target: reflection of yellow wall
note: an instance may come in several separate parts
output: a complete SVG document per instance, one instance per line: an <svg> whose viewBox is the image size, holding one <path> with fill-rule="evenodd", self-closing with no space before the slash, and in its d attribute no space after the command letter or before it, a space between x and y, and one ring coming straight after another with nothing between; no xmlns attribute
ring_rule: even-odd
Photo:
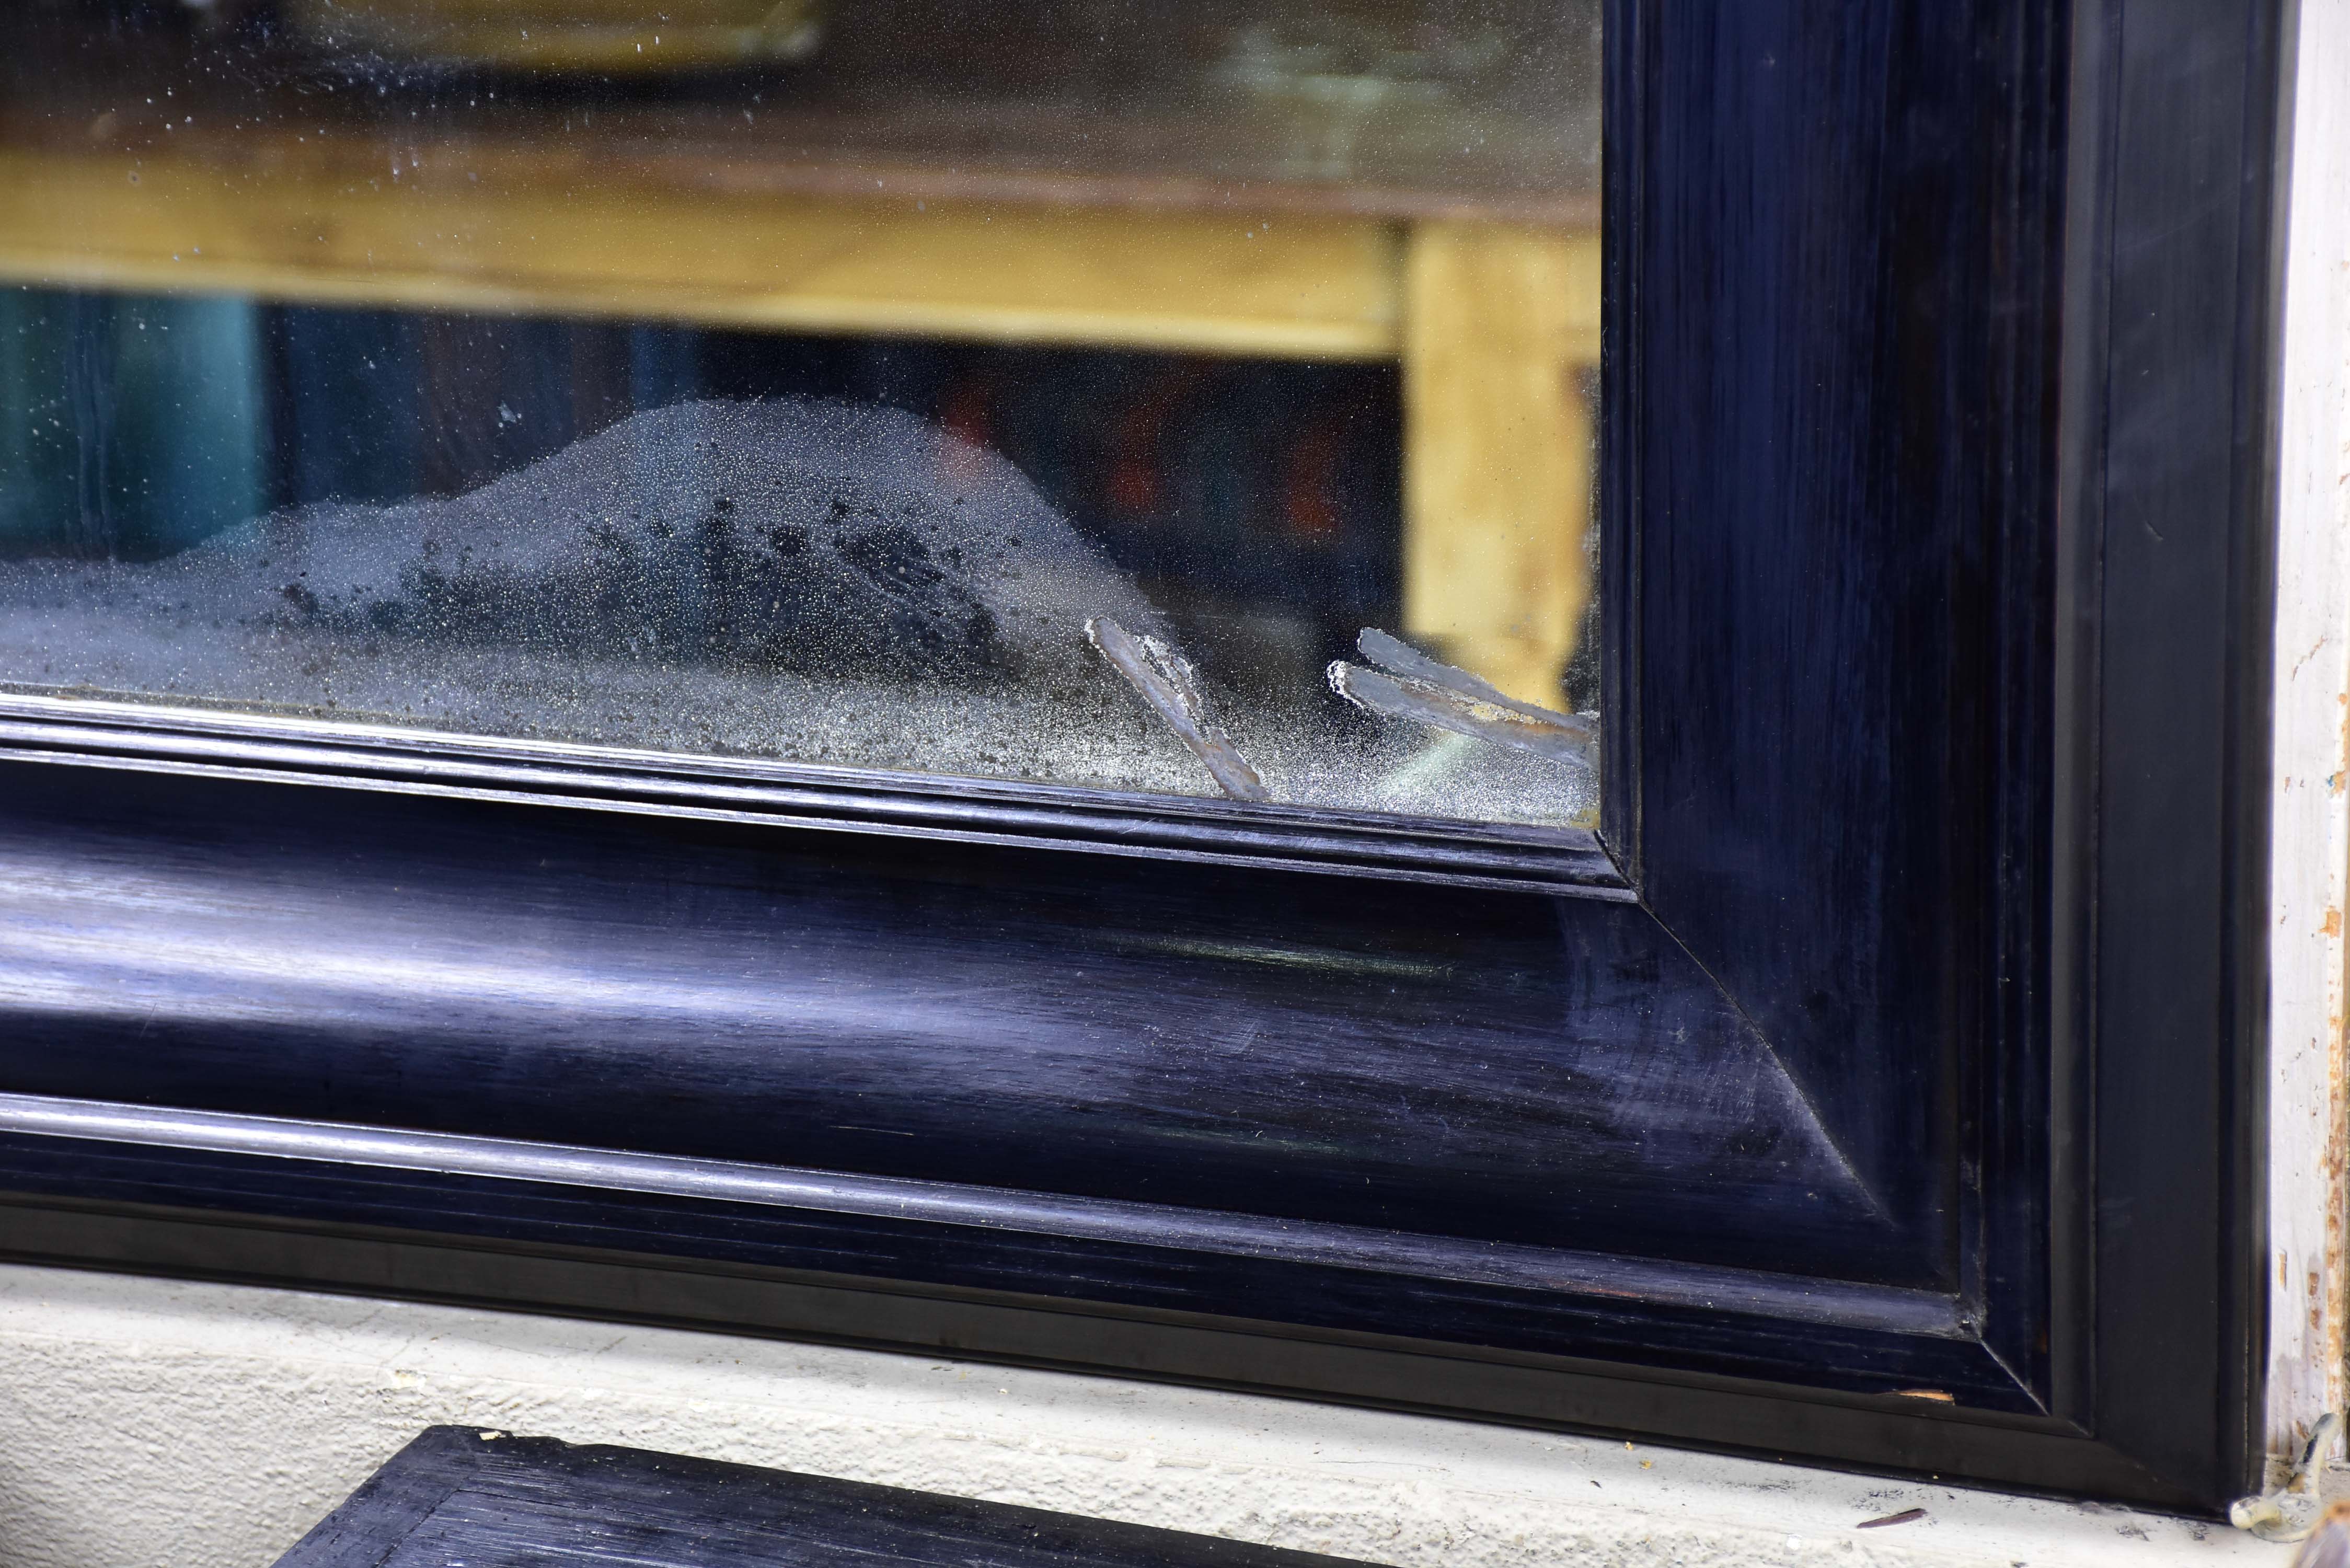
<svg viewBox="0 0 2350 1568"><path fill-rule="evenodd" d="M1406 416L1405 630L1517 699L1553 707L1590 597L1590 556L1585 549L1591 505L1593 423L1581 373L1598 360L1599 254L1596 236L1432 222L1416 226L1405 252L1403 355Z"/></svg>
<svg viewBox="0 0 2350 1568"><path fill-rule="evenodd" d="M1466 223L910 200L894 194L808 195L745 189L660 165L550 159L522 146L400 144L355 137L314 144L277 138L236 155L0 151L0 280L154 290L229 291L283 300L667 319L712 325L1196 350L1293 358L1402 358L1406 400L1405 629L1520 699L1552 706L1587 601L1591 420L1578 376L1597 359L1599 264L1594 234Z"/></svg>
<svg viewBox="0 0 2350 1568"><path fill-rule="evenodd" d="M526 150L472 149L390 153L378 141L293 158L282 138L247 161L0 152L0 278L146 289L232 290L278 299L442 309L608 316L722 326L1170 348L1301 358L1379 358L1398 348L1396 232L1373 220L1206 213L779 194L535 159Z"/></svg>

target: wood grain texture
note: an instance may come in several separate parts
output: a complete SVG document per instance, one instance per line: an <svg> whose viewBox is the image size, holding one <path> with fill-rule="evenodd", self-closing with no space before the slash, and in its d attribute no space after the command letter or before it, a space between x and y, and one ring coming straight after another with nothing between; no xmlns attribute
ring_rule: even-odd
<svg viewBox="0 0 2350 1568"><path fill-rule="evenodd" d="M280 1560L276 1568L545 1568L620 1561L644 1568L787 1568L853 1561L884 1568L1334 1568L1344 1560L1210 1537L862 1483L600 1445L577 1445L481 1428L442 1427L422 1431Z"/></svg>
<svg viewBox="0 0 2350 1568"><path fill-rule="evenodd" d="M1745 1007L1864 1171L1884 1171L1896 1214L1943 1214L1954 1267L1985 1292L1987 1341L2121 1458L2222 1500L2257 1478L2260 1080L2271 582L2262 483L2278 9L2146 2L2113 8L1892 7L1826 20L1788 6L1635 7L1612 21L1607 521L1610 786L1601 829L1650 909ZM1957 1094L1951 1122L1925 1108L1944 1088Z"/></svg>
<svg viewBox="0 0 2350 1568"><path fill-rule="evenodd" d="M2099 1419L2128 1452L2219 1494L2256 1490L2263 1447L2259 1350L2271 1265L2264 1252L2265 1032L2274 610L2272 406L2282 6L2147 0L2105 39L2114 117L2108 275L2099 304L2106 342L2104 462L2091 496L2106 593L2090 642L2104 683L2096 739L2113 760L2095 775L2095 844L2101 873L2093 1047L2103 1064L2095 1126L2096 1333L2168 1369L2158 1388L2117 1376L2098 1388ZM2162 744L2135 751L2126 737L2160 734Z"/></svg>
<svg viewBox="0 0 2350 1568"><path fill-rule="evenodd" d="M419 756L338 789L347 737L277 742L286 783L65 725L3 774L13 961L4 1084L10 1091L330 1120L1084 1197L1786 1273L1827 1304L1821 1323L1124 1242L97 1138L0 1139L13 1255L283 1278L916 1345L1549 1422L1581 1421L2038 1483L2027 1458L2069 1445L2064 1476L2114 1494L2214 1504L2257 1473L2263 1219L2260 1205L2271 627L2264 478L2276 6L2134 0L2104 7L1624 4L1610 8L1607 387L1607 845L1632 893L1364 877L950 842L876 806L872 830L630 812L672 786L598 777L518 803L508 760ZM1949 1302L1960 1334L1886 1334L1856 1325L1853 1298L1892 1287ZM800 1305L747 1305L750 1277ZM1695 1414L1740 1409L1732 1438Z"/></svg>
<svg viewBox="0 0 2350 1568"><path fill-rule="evenodd" d="M585 815L541 822L529 808L438 801L118 774L17 763L7 769L8 818L0 837L0 950L23 984L0 1007L0 1087L1149 1201L1487 1241L1778 1268L1804 1247L1822 1270L1883 1283L1935 1285L1934 1276L1887 1272L1888 1231L1776 1063L1634 905L1309 877L1263 884L1243 870L1134 861L1106 878L1091 857L870 839L778 840L754 827ZM145 911L184 910L162 929Z"/></svg>
<svg viewBox="0 0 2350 1568"><path fill-rule="evenodd" d="M158 290L224 290L285 301L619 317L725 326L1204 350L1232 354L1349 358L1391 357L1398 349L1396 234L1378 220L1253 217L920 202L878 190L866 201L757 195L583 171L561 179L525 149L284 143L225 158L0 151L0 277L20 282Z"/></svg>
<svg viewBox="0 0 2350 1568"><path fill-rule="evenodd" d="M1617 473L1605 548L1612 681L1603 836L1626 857L1646 904L1750 1014L1909 1235L1959 1268L1979 1255L1951 1230L1964 1203L1948 1179L1970 1163L1949 1096L2019 1093L2001 1119L2033 1124L2031 1054L2045 1047L2029 1020L1992 1022L2001 922L2026 919L2045 762L2034 694L2044 681L2054 428L2043 394L2057 301L2058 81L2049 7L1887 5L1835 16L1777 3L1719 7L1640 6L1616 39L1638 106L1609 122L1634 190L1611 210L1610 246L1620 245L1603 403ZM1965 300L1974 326L1957 326L1950 301Z"/></svg>
<svg viewBox="0 0 2350 1568"><path fill-rule="evenodd" d="M1591 559L1586 547L1593 504L1593 419L1579 372L1599 362L1599 253L1597 238L1461 223L1421 223L1409 233L1403 270L1405 448L1405 628L1518 700L1555 708L1561 706L1560 679L1580 632L1591 591Z"/></svg>
<svg viewBox="0 0 2350 1568"><path fill-rule="evenodd" d="M148 1107L117 1102L0 1093L0 1134L74 1143L420 1174L429 1179L486 1179L490 1183L712 1202L824 1216L841 1223L877 1219L929 1226L980 1228L1041 1241L1136 1242L1204 1255L1383 1272L1409 1272L1431 1280L1741 1314L1818 1325L1961 1339L1969 1326L1954 1297L1898 1287L1848 1287L1828 1293L1783 1273L1481 1241L1122 1199L1076 1198L1048 1192L440 1132L411 1132L340 1122Z"/></svg>
<svg viewBox="0 0 2350 1568"><path fill-rule="evenodd" d="M1110 1241L1059 1237L1016 1226L877 1220L817 1210L679 1199L317 1161L210 1154L151 1144L1 1135L0 1255L15 1261L309 1285L1058 1366L1068 1370L1158 1375L1553 1426L1649 1427L1655 1376L1749 1402L1810 1386L1837 1407L1946 1417L1904 1391L1933 1390L2050 1437L2081 1434L2045 1412L1967 1326L1963 1304L1948 1296L1793 1276L1695 1305L1643 1291L1637 1270L1567 1280L1568 1258L1542 1289L1449 1278L1399 1252L1376 1267L1253 1257L1143 1234ZM1347 1386L1346 1345L1401 1358L1377 1389ZM1687 1441L1773 1445L1769 1422L1749 1413L1737 1438L1700 1424L1677 1428ZM1971 1447L1963 1434L1918 1435L1914 1451L1952 1455ZM1611 1396L1559 1385L1567 1375L1623 1381ZM1908 1468L1910 1448L1878 1451L1869 1462ZM1809 1299L1799 1314L1776 1310L1790 1294Z"/></svg>

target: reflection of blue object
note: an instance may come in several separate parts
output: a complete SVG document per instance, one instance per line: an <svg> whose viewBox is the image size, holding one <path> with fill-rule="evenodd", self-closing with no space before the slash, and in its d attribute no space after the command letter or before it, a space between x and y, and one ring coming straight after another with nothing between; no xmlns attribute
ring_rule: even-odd
<svg viewBox="0 0 2350 1568"><path fill-rule="evenodd" d="M699 334L681 329L639 327L628 331L629 384L631 408L639 410L659 408L693 400L701 395L702 385L698 363Z"/></svg>
<svg viewBox="0 0 2350 1568"><path fill-rule="evenodd" d="M266 413L257 309L247 302L0 290L0 553L149 558L168 554L266 509Z"/></svg>
<svg viewBox="0 0 2350 1568"><path fill-rule="evenodd" d="M416 439L421 368L415 319L389 312L287 308L272 313L282 359L284 392L277 438L283 488L279 500L296 504L320 501L385 502L405 498L418 490Z"/></svg>
<svg viewBox="0 0 2350 1568"><path fill-rule="evenodd" d="M0 554L51 553L70 544L77 517L75 429L65 376L70 336L63 296L18 289L0 290Z"/></svg>

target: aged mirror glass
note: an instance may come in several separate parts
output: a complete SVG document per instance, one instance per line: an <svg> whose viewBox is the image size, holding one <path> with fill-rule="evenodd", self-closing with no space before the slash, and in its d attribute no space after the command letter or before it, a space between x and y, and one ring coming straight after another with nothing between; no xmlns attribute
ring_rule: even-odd
<svg viewBox="0 0 2350 1568"><path fill-rule="evenodd" d="M1540 825L1587 823L1596 805L1592 407L1598 344L1596 6L1512 0L951 5L931 0L56 0L35 8L0 74L0 683L25 692L219 706L544 741Z"/></svg>

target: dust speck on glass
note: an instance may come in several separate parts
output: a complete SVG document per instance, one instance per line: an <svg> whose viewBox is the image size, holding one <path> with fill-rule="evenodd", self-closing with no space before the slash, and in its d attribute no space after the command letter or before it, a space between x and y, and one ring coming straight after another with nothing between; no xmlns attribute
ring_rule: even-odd
<svg viewBox="0 0 2350 1568"><path fill-rule="evenodd" d="M1010 6L872 0L35 0L0 69L0 687L53 698L173 703L582 744L1523 824L1588 822L1596 804L1592 406L1598 333L1596 0L1048 0Z"/></svg>

